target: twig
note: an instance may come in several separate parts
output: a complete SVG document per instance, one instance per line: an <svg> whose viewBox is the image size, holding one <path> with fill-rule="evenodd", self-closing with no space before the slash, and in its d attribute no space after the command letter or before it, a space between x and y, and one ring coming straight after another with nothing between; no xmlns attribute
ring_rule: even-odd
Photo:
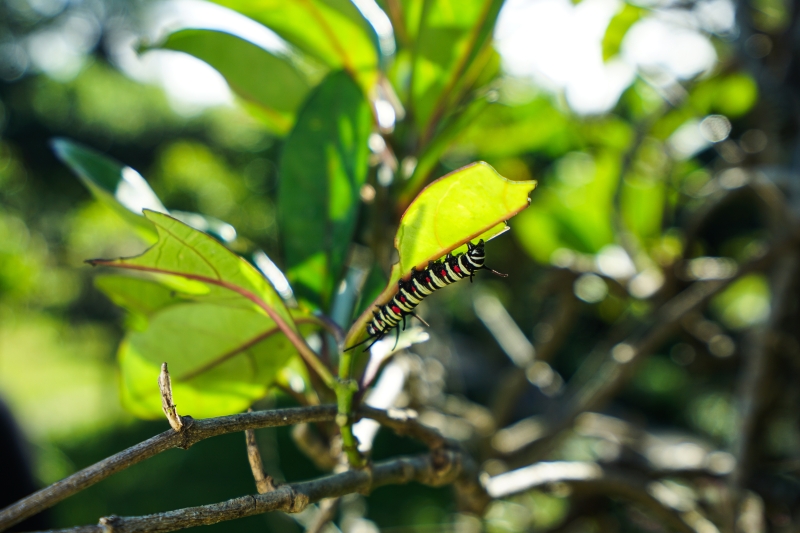
<svg viewBox="0 0 800 533"><path fill-rule="evenodd" d="M272 477L265 472L261 455L257 443L254 430L248 428L245 432L246 445L248 460L253 474L257 490L260 495L275 490L276 486ZM247 411L252 413L252 408Z"/></svg>
<svg viewBox="0 0 800 533"><path fill-rule="evenodd" d="M674 529L683 533L696 533L695 529L675 510L662 503L648 491L647 480L632 476L605 472L597 463L583 462L552 462L536 464L487 479L485 484L491 497L499 498L530 490L534 488L555 483L568 485L572 490L613 497L619 497L638 504L649 510L652 514Z"/></svg>
<svg viewBox="0 0 800 533"><path fill-rule="evenodd" d="M356 492L365 493L385 485L404 484L414 481L431 486L440 486L454 483L462 473L461 454L457 452L448 452L444 454L403 457L373 465L372 469L353 470L320 478L311 481L282 485L270 493L245 496L218 503L135 517L123 517L113 516L101 518L97 525L83 526L52 531L52 533L160 533L221 522L274 511L294 513L302 511L309 504L328 498L334 498Z"/></svg>
<svg viewBox="0 0 800 533"><path fill-rule="evenodd" d="M334 518L340 502L340 498L333 498L329 499L324 499L319 505L319 509L317 513L314 517L310 525L306 528L305 533L321 533L327 524Z"/></svg>
<svg viewBox="0 0 800 533"><path fill-rule="evenodd" d="M549 319L539 324L550 329L551 333L548 338L536 344L533 349L534 357L524 366L516 366L499 379L500 384L496 387L491 407L495 421L498 426L506 425L512 417L513 410L517 405L521 394L526 390L530 382L528 372L537 361L540 365L548 362L563 343L574 322L575 316L579 308L577 300L572 292L572 275L569 282L559 296L555 311L549 314Z"/></svg>
<svg viewBox="0 0 800 533"><path fill-rule="evenodd" d="M162 401L162 409L165 414L172 429L179 432L183 429L184 425L183 421L177 411L176 406L173 401L170 375L168 371L168 366L165 361L161 367L161 371L158 379L158 383Z"/></svg>
<svg viewBox="0 0 800 533"><path fill-rule="evenodd" d="M169 449L178 448L187 449L197 442L218 435L254 429L292 425L304 422L330 422L335 420L337 409L335 405L316 406L260 411L200 420L183 417L184 427L179 433L171 429L105 459L24 498L0 511L0 531L3 531L25 519L36 514L116 473ZM433 438L434 430L427 429L412 420L404 422L376 409L361 409L357 415L369 418L377 417L395 431L405 431L406 424L411 427L408 434L426 439L426 443Z"/></svg>
<svg viewBox="0 0 800 533"><path fill-rule="evenodd" d="M291 434L293 440L300 451L315 464L318 469L325 471L331 471L339 463L331 452L330 446L316 433L312 429L310 424L306 423L301 423L293 427Z"/></svg>
<svg viewBox="0 0 800 533"><path fill-rule="evenodd" d="M771 275L772 308L768 322L764 327L751 332L749 349L745 350L745 358L739 385L739 399L741 414L734 450L737 460L737 467L731 479L731 484L737 497L741 496L756 462L758 450L758 439L763 438L767 412L776 392L774 385L775 366L774 359L777 338L781 329L795 328L795 324L786 326L787 319L796 300L800 258L796 252L787 254L778 261Z"/></svg>
<svg viewBox="0 0 800 533"><path fill-rule="evenodd" d="M575 378L570 384L570 391L561 405L546 418L544 436L523 452L525 463L535 462L542 459L547 452L551 450L561 432L571 427L577 416L586 411L595 410L613 396L632 374L638 361L660 347L677 329L683 317L704 305L707 301L744 275L766 268L786 247L794 245L793 239L789 239L771 248L762 256L743 266L735 276L724 280L696 282L662 306L655 315L650 327L643 335L635 336L614 346L601 366L584 382L575 384ZM576 375L583 374L580 369Z"/></svg>
<svg viewBox="0 0 800 533"><path fill-rule="evenodd" d="M447 443L446 439L436 430L423 425L416 420L415 415L406 410L398 409L392 409L385 411L375 409L364 405L359 408L359 414L366 418L372 419L389 428L399 435L406 435L414 438L424 443L433 451L441 450Z"/></svg>

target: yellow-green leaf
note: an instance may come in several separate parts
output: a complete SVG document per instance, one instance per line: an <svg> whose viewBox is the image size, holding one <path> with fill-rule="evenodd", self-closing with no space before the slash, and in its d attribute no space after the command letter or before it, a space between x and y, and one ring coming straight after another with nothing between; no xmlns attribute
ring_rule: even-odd
<svg viewBox="0 0 800 533"><path fill-rule="evenodd" d="M408 275L412 267L425 267L429 261L438 259L476 239L489 239L506 230L506 221L529 205L529 193L537 186L535 181L514 182L502 177L490 165L479 161L459 169L432 183L421 192L403 215L395 240L400 259L393 267L388 285L372 305L381 305L388 301L395 292L398 280ZM371 313L371 306L358 319L348 334L348 346L361 335Z"/></svg>

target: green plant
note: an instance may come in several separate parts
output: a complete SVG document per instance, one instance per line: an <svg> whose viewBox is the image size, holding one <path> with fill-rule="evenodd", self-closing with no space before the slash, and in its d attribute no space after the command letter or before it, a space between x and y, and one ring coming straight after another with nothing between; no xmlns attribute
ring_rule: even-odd
<svg viewBox="0 0 800 533"><path fill-rule="evenodd" d="M495 498L486 520L491 531L558 527L562 519L581 520L581 490L633 500L660 523L685 532L702 526L699 504L668 504L684 492L670 480L651 481L683 463L657 463L663 442L623 421L596 414L612 397L677 425L692 424L695 432L726 443L740 438L744 465L752 429L737 434L730 392L708 385L736 352L739 332L765 326L772 299L789 281L776 275L769 280L758 272L784 259L794 244L779 231L786 210L776 191L745 172L744 154L758 154L759 132L726 137L746 125L759 94L756 81L738 68L731 46L717 41L722 67L704 77L667 83L642 71L609 115L576 117L557 99L503 76L491 37L502 1L379 1L395 35L376 31L353 3L343 0L262 3L242 0L221 3L265 25L284 41L270 48L218 29L182 28L140 49L188 53L212 65L226 78L240 105L281 148L276 201L279 246L249 242L218 213L169 211L138 172L72 140L56 139L53 149L100 201L118 213L151 249L133 258L90 261L124 273L99 272L94 284L127 313L119 357L123 405L141 418L161 418L164 405L176 430L160 435L133 459L129 454L62 484L92 483L151 454L222 433L286 424L319 423L323 453L312 459L329 470L344 456L351 470L321 480L277 487L265 478L256 452L251 461L261 495L201 508L162 517L176 528L273 510L298 511L310 501L409 480L457 486L463 508L480 513ZM515 214L513 238L520 247L512 257L507 237L489 244L517 275L488 289L486 284L446 303L455 317L484 324L507 356L505 372L483 380L479 403L453 395L416 398L429 423L460 443L456 445L405 413L375 411L363 401L378 372L394 351L391 340L370 354L342 349L362 341L373 309L390 301L402 276L473 241L497 236ZM351 429L358 418L370 418L426 444L430 453L373 465ZM768 198L770 239L756 221L709 238L705 228L739 198ZM624 4L614 17L601 44L604 61L620 55L626 31L651 15L647 8ZM703 452L699 475L716 480L731 471L732 455L691 442ZM277 389L302 407L236 415ZM739 469L710 515L726 513L725 501L749 502ZM198 142L175 142L167 153L214 161ZM633 474L616 462L623 447L651 461ZM192 170L216 167L226 183L237 183L223 166L194 166L180 174L189 187L205 183ZM551 483L577 490L568 515L566 490L534 491L515 499L507 496ZM151 527L153 517L104 522L123 531ZM715 134L690 148L680 142L682 133L709 132ZM515 411L532 387L546 404ZM398 352L423 338L412 333L399 339ZM472 458L481 460L486 482L478 484ZM544 183L526 210L535 175ZM603 512L619 521L624 514L612 503ZM721 322L701 316L708 301ZM55 489L44 506L70 494ZM543 463L544 459L581 459L581 463ZM686 371L698 353L705 367ZM205 419L176 418L173 399L183 414ZM431 375L444 373L429 359ZM671 346L669 358L656 353Z"/></svg>

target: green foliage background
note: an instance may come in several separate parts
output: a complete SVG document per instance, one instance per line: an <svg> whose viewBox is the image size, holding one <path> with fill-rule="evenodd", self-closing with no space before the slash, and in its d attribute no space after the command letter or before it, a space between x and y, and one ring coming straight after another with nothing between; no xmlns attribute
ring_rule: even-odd
<svg viewBox="0 0 800 533"><path fill-rule="evenodd" d="M90 47L73 77L5 69L0 87L0 396L8 403L34 449L36 480L45 485L162 429L166 424L136 421L121 405L117 348L126 331L141 331L156 310L127 303L125 315L96 289L104 289L118 305L123 292L111 278L95 282L85 258L135 256L153 241L146 222L138 230L92 196L53 155L48 144L53 137L70 137L140 171L168 209L203 215L233 225L240 236L230 247L243 255L262 248L286 273L302 305L334 314L338 284L352 269L351 240L373 257L359 311L381 291L394 261L392 242L402 211L427 183L474 160L485 160L509 180L539 180L531 205L511 222L512 232L488 244L490 265L511 275L507 280L477 280L481 290L495 294L535 345L547 336L541 328L563 292L577 297L572 333L548 364L568 381L610 329L640 325L660 303L659 282L687 283L669 274L681 260L720 256L736 266L759 254L772 238L768 214L752 195L732 196L696 229L691 222L736 184L734 170L790 169L795 132L779 120L784 103L767 103L762 75L774 56L755 57L744 44L751 34L767 35L779 48L789 25L789 5L770 0L744 5L739 39L711 37L720 59L713 71L682 84L686 95L670 103L643 77L637 77L611 112L600 116L575 116L560 97L504 76L490 38L502 1L378 2L394 22L396 53L385 55L380 37L349 1L278 2L275 10L259 10L257 1L220 2L269 27L288 44L285 50L268 50L226 32L187 28L141 48L189 52L220 71L236 95L236 104L187 115L174 111L162 90L121 75L102 46ZM722 449L733 449L740 414L736 384L743 367L743 338L767 319L772 295L767 277L757 273L735 282L698 318L716 327L717 343L683 331L645 361L608 411L648 425L690 433ZM56 507L50 517L53 527L90 523L107 514L141 514L214 501L253 491L240 439L230 436L199 445L189 454L175 451L124 473ZM449 394L490 406L499 377L512 366L473 311L474 288L464 283L437 294L424 308L436 340L417 351L447 370L437 401ZM490 531L546 530L573 519L585 531L636 530L643 522L620 505L586 506L586 522L579 522L583 508L557 492L533 492L493 506L485 523ZM366 516L380 526L416 531L452 523L454 504L447 489L387 488L369 497ZM292 445L286 430L261 432L268 470L279 479L302 480L319 472ZM677 156L669 141L680 127L711 115L725 115L732 125L730 137L688 157ZM72 8L44 15L25 2L0 3L0 35L12 42L67 17ZM781 461L792 457L800 441L791 399L776 404L765 432L764 455ZM377 99L390 100L381 84L392 87L405 113L383 137L391 150L370 150L370 135L377 132L372 107ZM615 57L630 26L653 13L641 5L623 4L602 39L605 59ZM107 1L98 22L105 31L117 23L136 29L142 5ZM212 526L217 529L299 531L291 519L277 515ZM506 423L548 410L555 401L533 388L524 392ZM622 250L629 257L635 276L598 275L590 266ZM558 458L595 460L601 453L591 440L573 435ZM798 502L798 479L779 470L763 474L769 484L788 477L775 506ZM413 443L380 434L374 455L381 458L417 449ZM273 391L257 405L292 404L292 398ZM766 145L751 151L745 133L765 134ZM346 328L357 314L351 310L333 318ZM789 80L766 90L795 94ZM295 374L307 378L299 367L275 378L289 383ZM267 378L247 394L264 397Z"/></svg>

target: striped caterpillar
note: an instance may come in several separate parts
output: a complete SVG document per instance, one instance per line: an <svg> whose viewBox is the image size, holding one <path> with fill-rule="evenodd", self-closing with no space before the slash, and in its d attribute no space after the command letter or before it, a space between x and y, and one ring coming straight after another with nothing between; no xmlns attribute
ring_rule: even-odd
<svg viewBox="0 0 800 533"><path fill-rule="evenodd" d="M449 254L444 258L429 263L426 269L418 271L412 267L410 278L406 281L401 279L398 283L398 291L391 301L374 311L374 315L366 330L369 336L364 340L344 350L347 351L371 340L374 340L364 351L383 338L393 328L398 327L397 334L399 338L399 324L405 329L406 316L412 316L428 325L412 311L425 297L450 284L466 278L472 279L477 270L488 270L499 276L508 276L485 266L484 240L480 240L477 244L467 243L468 248L467 252L455 255Z"/></svg>

